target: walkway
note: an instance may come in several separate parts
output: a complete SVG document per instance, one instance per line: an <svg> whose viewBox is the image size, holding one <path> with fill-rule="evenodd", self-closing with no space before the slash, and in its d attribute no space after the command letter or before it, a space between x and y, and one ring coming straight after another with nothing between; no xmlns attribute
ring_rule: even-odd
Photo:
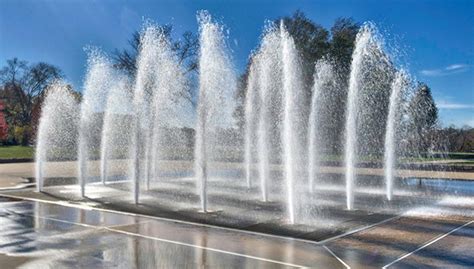
<svg viewBox="0 0 474 269"><path fill-rule="evenodd" d="M300 268L305 267L328 268L417 268L425 266L434 266L442 268L468 268L474 265L474 218L458 217L449 219L428 217L424 218L403 216L361 231L331 239L318 243L202 225L104 210L92 209L82 205L64 203L4 198L0 198L0 262L2 268L27 267L124 268Z"/></svg>

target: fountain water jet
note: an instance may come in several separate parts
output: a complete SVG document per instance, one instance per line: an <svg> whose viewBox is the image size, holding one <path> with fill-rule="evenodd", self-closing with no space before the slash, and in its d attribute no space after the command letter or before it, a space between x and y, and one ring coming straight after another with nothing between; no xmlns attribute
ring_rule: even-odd
<svg viewBox="0 0 474 269"><path fill-rule="evenodd" d="M388 113L389 101L389 91L383 89L390 89L394 70L389 57L385 52L383 48L383 42L375 26L371 23L366 23L359 31L356 37L355 46L352 59L347 100L345 134L346 198L346 205L349 210L353 209L354 203L354 192L356 177L356 168L359 156L370 157L374 157L378 156L382 145L384 133L386 127L385 120L381 121L381 118L385 119Z"/></svg>
<svg viewBox="0 0 474 269"><path fill-rule="evenodd" d="M102 117L103 109L106 105L108 91L111 85L111 81L114 81L114 73L112 65L103 53L96 49L92 48L89 52L88 63L88 69L84 85L84 90L83 99L81 103L81 113L79 127L78 162L78 175L81 192L81 196L85 197L85 187L87 183L89 175L89 161L95 157L92 155L100 150L100 145L93 144L94 135L101 133L102 123Z"/></svg>
<svg viewBox="0 0 474 269"><path fill-rule="evenodd" d="M76 147L78 116L77 112L79 107L78 103L68 86L64 82L56 81L46 89L46 96L42 106L41 116L38 129L36 149L35 177L37 182L36 188L39 193L43 190L45 175L45 167L47 161L54 160L61 160L60 158L65 156L57 156L57 152L76 152ZM75 157L71 155L69 158Z"/></svg>
<svg viewBox="0 0 474 269"><path fill-rule="evenodd" d="M300 92L302 88L301 81L299 64L297 51L293 40L285 28L282 21L280 26L283 72L283 128L282 132L283 162L287 192L287 204L290 224L295 224L295 208L296 210L295 200L294 185L298 176L299 166L302 163L300 154L301 150L300 144L302 127L299 122L301 119L301 114L299 110L301 106L300 99Z"/></svg>
<svg viewBox="0 0 474 269"><path fill-rule="evenodd" d="M132 135L130 158L132 159L131 172L131 177L133 189L133 199L136 205L139 203L140 184L140 178L143 176L148 183L148 168L150 160L150 152L153 118L152 108L153 92L156 86L156 75L159 71L157 70L156 59L158 59L157 49L159 45L156 38L158 34L156 29L152 27L145 27L140 36L140 49L137 61L137 69L134 92L133 103L133 112ZM144 160L140 160L142 156L144 156Z"/></svg>
<svg viewBox="0 0 474 269"><path fill-rule="evenodd" d="M252 147L254 143L255 133L254 134L255 120L255 114L258 85L258 77L256 63L255 64L256 57L251 65L248 77L247 88L247 98L245 98L245 162L246 180L247 184L247 188L251 188L252 154Z"/></svg>
<svg viewBox="0 0 474 269"><path fill-rule="evenodd" d="M270 147L272 139L271 130L272 113L271 110L274 105L272 102L277 90L281 87L281 39L279 29L272 24L266 28L265 33L258 51L253 58L252 67L255 68L256 77L258 80L258 95L257 97L258 109L254 112L258 115L255 115L257 121L256 132L258 148L258 166L260 186L260 191L264 202L268 201L268 193L270 173Z"/></svg>
<svg viewBox="0 0 474 269"><path fill-rule="evenodd" d="M258 127L258 149L259 171L260 187L262 198L264 202L268 201L268 184L270 173L270 161L269 142L270 138L269 131L269 125L268 123L270 119L269 104L270 95L269 82L271 74L268 63L265 60L264 62L265 52L262 52L262 59L258 59L261 61L260 65L261 71L260 78L262 82L260 90L260 109Z"/></svg>
<svg viewBox="0 0 474 269"><path fill-rule="evenodd" d="M251 59L245 104L245 164L236 163L241 158L240 135L229 119L234 109L228 100L233 99L236 81L226 45L222 26L212 21L209 15L203 12L198 17L200 25L199 86L194 143L194 178L189 177L189 151L192 147L193 130L179 121L186 116L182 111L183 99L189 98L184 73L172 47L160 28L148 25L142 32L134 86L114 70L102 55L91 57L84 98L81 110L81 131L79 161L82 195L87 181L87 166L95 156L95 141L101 141L101 178L104 183L117 179L113 152L122 147L129 154L118 163L128 166L129 171L121 171L133 181L133 201L138 204L142 192L141 183L146 183L146 190L159 186L159 192L149 191L144 193L159 200L161 205L182 208L196 203L192 190L199 191L201 211L208 211L208 195L226 210L242 204L249 207L249 218L230 212L238 220L282 219L276 208L285 208L289 223L312 224L312 216L322 220L323 210L339 205L342 200L335 201L332 194L319 193L327 188L335 192L344 191L338 186L320 184L319 189L314 188L316 182L323 182L318 166L326 149L339 150L325 144L325 135L332 134L339 122L338 116L330 118L343 109L331 109L339 104L342 91L334 93L333 89L345 84L326 60L316 63L312 100L306 103L304 98L309 91L309 81L292 37L282 24L267 29L262 38L261 45ZM364 26L358 36L351 69L346 128L346 178L347 207L352 210L354 202L353 192L357 159L364 157L364 139L369 140L380 133L373 132L373 126L383 126L379 132L385 132L385 148L387 173L387 197L391 199L393 170L395 160L396 128L404 123L395 116L399 101L393 89L391 97L386 83L392 75L386 67L384 52L377 48L371 27ZM43 173L45 140L39 138L37 160L38 190L42 189ZM254 184L252 174L258 174L260 189L243 190L240 185L242 166L246 173L247 186ZM109 184L93 190L112 192L117 188L123 192L123 185ZM101 138L90 137L86 132L95 133L97 126L102 126ZM176 140L181 132L186 134L187 143ZM171 203L167 199L172 195L184 199ZM263 206L253 198L273 201ZM331 174L328 179L337 181L338 177ZM380 106L390 111L386 117ZM375 143L383 143L383 133ZM366 191L364 186L364 195L381 192ZM378 146L376 154L381 153L383 146ZM208 187L212 185L212 194L208 194ZM126 138L116 136L121 131ZM179 151L173 152L175 146L180 146ZM151 185L156 177L161 180ZM396 80L391 87L398 87ZM313 189L318 195L309 194ZM43 114L44 122L49 117ZM124 141L123 146L116 141ZM307 153L304 144L310 149ZM44 130L38 136L43 137Z"/></svg>
<svg viewBox="0 0 474 269"><path fill-rule="evenodd" d="M197 111L196 136L195 141L195 175L200 191L201 209L204 213L208 211L207 198L207 183L209 175L209 169L208 165L214 153L213 145L216 143L213 137L219 125L228 124L230 113L226 117L225 113L232 110L233 106L230 99L235 91L236 85L236 80L231 62L227 52L223 27L212 21L208 13L203 11L198 14L200 40L199 63L199 93Z"/></svg>
<svg viewBox="0 0 474 269"><path fill-rule="evenodd" d="M323 119L321 117L322 112L323 98L324 91L331 87L335 80L333 68L326 60L321 60L316 63L315 69L313 89L311 105L311 109L309 117L308 150L308 163L309 191L312 193L314 189L314 184L317 174L319 173L318 168L321 156L321 149L322 145L320 129L321 129Z"/></svg>
<svg viewBox="0 0 474 269"><path fill-rule="evenodd" d="M155 72L155 88L153 92L152 108L152 121L153 125L151 138L149 148L151 149L150 162L148 169L146 180L146 189L150 190L150 178L156 179L159 175L159 161L163 159L165 152L165 147L173 143L165 139L164 129L168 127L168 134L173 136L175 142L183 142L178 139L180 134L175 131L171 128L181 127L183 123L179 116L186 109L190 99L189 93L186 86L186 79L184 75L184 71L180 65L178 60L167 37L163 32L152 26L157 32L156 39L157 45L155 49L157 54L156 63L157 68ZM168 147L166 150L169 153L174 151Z"/></svg>
<svg viewBox="0 0 474 269"><path fill-rule="evenodd" d="M351 70L349 82L349 85L346 114L345 141L345 155L346 177L346 205L348 210L353 209L354 195L355 168L357 160L357 118L359 102L358 97L358 91L361 86L363 58L367 52L367 47L372 37L372 28L370 24L364 26L357 35L354 50L352 57Z"/></svg>
<svg viewBox="0 0 474 269"><path fill-rule="evenodd" d="M250 170L251 150L251 141L253 136L257 136L258 152L258 165L260 184L260 189L263 201L268 201L270 170L270 145L273 140L274 132L272 128L283 126L278 146L283 148L282 156L283 166L283 172L285 179L286 199L289 219L292 224L295 220L295 202L293 186L295 182L301 161L301 148L300 141L302 137L301 130L301 112L299 111L301 90L299 61L293 40L281 24L279 28L269 24L263 37L258 51L253 55L250 70L247 92L246 115L246 143L245 154L247 170ZM272 116L277 116L279 124L271 126ZM255 90L259 93L256 99ZM280 119L280 109L283 114ZM256 120L256 128L253 128Z"/></svg>
<svg viewBox="0 0 474 269"><path fill-rule="evenodd" d="M396 162L396 143L398 123L400 121L399 112L400 102L401 96L407 87L407 74L403 70L398 72L397 71L395 78L392 83L391 87L391 91L389 107L389 111L387 121L385 137L385 143L384 158L385 162L384 169L386 185L386 194L388 201L392 200L393 194L393 184Z"/></svg>
<svg viewBox="0 0 474 269"><path fill-rule="evenodd" d="M128 150L129 138L130 137L128 124L132 109L130 100L132 100L130 82L126 77L117 75L117 81L113 82L107 98L107 102L104 117L101 142L101 157L100 174L102 183L105 185L109 174L109 163L111 159L115 159L122 156L125 152L123 152L124 148ZM117 151L123 151L118 153Z"/></svg>
<svg viewBox="0 0 474 269"><path fill-rule="evenodd" d="M177 115L183 107L181 100L187 96L184 74L173 52L167 37L162 29L148 22L141 33L140 41L141 45L137 61L137 72L134 93L134 112L131 158L133 162L131 169L135 203L139 203L140 177L144 178L147 189L150 189L150 181L152 177L156 178L159 169L158 162L161 158L164 145L162 131L167 125L176 125L180 122Z"/></svg>

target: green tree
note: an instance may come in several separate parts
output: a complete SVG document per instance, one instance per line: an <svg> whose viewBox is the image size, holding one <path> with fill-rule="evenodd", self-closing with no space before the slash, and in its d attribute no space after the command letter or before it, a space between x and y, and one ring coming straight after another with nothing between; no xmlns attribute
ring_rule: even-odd
<svg viewBox="0 0 474 269"><path fill-rule="evenodd" d="M351 18L337 18L330 30L325 29L320 25L307 18L301 11L297 11L290 17L286 17L282 18L287 29L293 38L302 58L303 75L305 84L305 112L309 113L312 93L313 79L315 65L318 60L325 58L333 64L334 69L337 73L335 77L337 86L327 90L323 94L325 97L325 108L322 112L327 120L321 123L322 135L324 136L323 140L328 142L324 150L332 152L337 152L342 150L342 145L343 131L345 119L345 113L347 93L347 85L349 77L353 50L356 36L361 26Z"/></svg>
<svg viewBox="0 0 474 269"><path fill-rule="evenodd" d="M328 54L330 46L329 33L325 28L306 17L302 11L298 10L291 16L276 19L274 22L277 26L282 20L286 29L295 42L295 45L299 52L302 66L303 77L306 96L305 100L309 101L307 105L308 107L311 94L311 89L313 81L314 67L317 61Z"/></svg>
<svg viewBox="0 0 474 269"><path fill-rule="evenodd" d="M309 115L311 97L312 93L313 79L315 65L317 61L324 57L333 63L338 74L336 76L338 86L327 90L328 92L324 93L327 101L325 115L328 120L323 123L324 136L329 138L324 141L328 141L327 150L332 151L339 151L342 149L341 144L343 133L345 109L345 102L347 95L347 84L355 39L359 29L360 25L350 18L338 18L335 22L330 31L306 17L302 11L296 11L293 15L275 19L274 24L279 25L280 21L283 21L285 27L294 40L296 48L298 49L301 59L304 84L305 102L303 110L305 114ZM242 133L245 120L243 105L245 101L248 73L251 60L250 58L246 69L240 78L236 96L235 97L237 104L234 114L238 127Z"/></svg>
<svg viewBox="0 0 474 269"><path fill-rule="evenodd" d="M408 109L410 117L409 126L411 148L420 153L424 153L430 149L431 143L430 134L432 134L438 123L438 110L432 96L430 88L425 83L419 83L413 96L409 104L409 108Z"/></svg>
<svg viewBox="0 0 474 269"><path fill-rule="evenodd" d="M331 40L329 49L329 53L333 59L338 69L341 69L345 71L344 74L348 74L350 70L350 66L356 37L360 27L360 24L356 23L352 18L338 18L335 22L331 28Z"/></svg>

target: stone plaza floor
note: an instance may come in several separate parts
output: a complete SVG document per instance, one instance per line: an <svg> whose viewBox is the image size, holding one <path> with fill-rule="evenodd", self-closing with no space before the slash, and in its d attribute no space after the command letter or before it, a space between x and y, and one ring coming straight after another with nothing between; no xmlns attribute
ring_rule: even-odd
<svg viewBox="0 0 474 269"><path fill-rule="evenodd" d="M199 224L89 208L80 205L49 201L45 202L1 197L0 202L0 268L62 268L66 267L83 268L300 268L308 267L321 268L419 268L429 267L450 268L472 268L474 261L474 219L460 217L454 218L433 217L419 218L402 216L357 232L328 239L322 243Z"/></svg>
<svg viewBox="0 0 474 269"><path fill-rule="evenodd" d="M0 262L1 268L62 268L66 267L81 268L295 268L315 267L319 268L472 268L474 261L474 218L460 217L429 216L425 217L401 216L318 242L175 220L94 208L81 204L47 200L12 198L8 193L0 196Z"/></svg>
<svg viewBox="0 0 474 269"><path fill-rule="evenodd" d="M338 219L337 227L344 227L334 232L296 234L302 227L291 230L259 231L258 227L269 228L261 223L225 223L219 226L219 214L190 214L165 212L153 214L157 209L150 203L156 200L144 198L144 203L139 206L132 205L130 197L122 201L120 197L128 193L124 189L108 186L89 188L89 196L114 194L103 200L92 198L85 199L78 197L74 186L48 188L46 193L36 193L29 182L20 183L16 180L0 191L0 268L212 268L468 268L472 268L474 264L474 197L454 194L429 203L409 205L417 200L406 202L409 197L398 196L397 207L409 206L398 213L388 214L371 213L371 209L355 211L334 210L334 214L327 216L327 220ZM0 166L0 178L25 178L30 176L31 165L17 166ZM67 192L68 198L55 196ZM174 187L169 184L162 187ZM337 191L330 198L336 197ZM159 197L165 192L158 192Z"/></svg>

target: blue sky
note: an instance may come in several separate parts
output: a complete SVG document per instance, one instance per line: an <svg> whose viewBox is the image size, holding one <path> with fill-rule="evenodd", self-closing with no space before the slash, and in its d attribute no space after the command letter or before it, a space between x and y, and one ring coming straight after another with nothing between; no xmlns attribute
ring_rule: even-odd
<svg viewBox="0 0 474 269"><path fill-rule="evenodd" d="M467 0L463 1L454 0L436 1L419 0L415 1L341 1L251 0L240 1L232 0L167 0L133 1L111 0L96 1L90 0L56 0L52 1L30 0L0 0L0 62L2 66L8 58L16 57L32 62L45 61L58 66L63 70L68 80L77 88L81 89L86 62L86 55L83 49L87 44L101 47L105 52L111 52L116 48L125 48L132 31L140 28L143 18L151 19L159 23L173 23L177 35L186 30L197 31L196 11L206 9L229 29L229 35L235 66L240 72L244 68L250 51L256 47L265 21L292 14L295 10L300 9L311 19L325 27L329 28L337 17L353 17L357 22L374 21L381 30L390 46L396 46L400 52L400 60L417 80L425 82L432 88L433 94L440 110L441 119L444 125L454 124L458 126L465 124L474 125L474 1Z"/></svg>

